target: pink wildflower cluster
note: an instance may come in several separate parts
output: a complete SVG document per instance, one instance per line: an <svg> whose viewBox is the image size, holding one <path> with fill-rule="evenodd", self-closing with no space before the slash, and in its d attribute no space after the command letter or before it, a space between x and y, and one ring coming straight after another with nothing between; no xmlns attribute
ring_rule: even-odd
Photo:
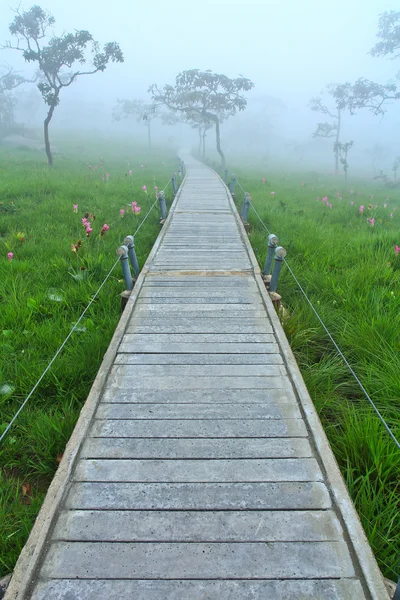
<svg viewBox="0 0 400 600"><path fill-rule="evenodd" d="M322 198L322 203L324 203L328 208L332 209L332 205L330 202L329 204L328 197L326 196Z"/></svg>
<svg viewBox="0 0 400 600"><path fill-rule="evenodd" d="M372 227L373 227L375 223L375 219L373 218L367 218L367 220Z"/></svg>
<svg viewBox="0 0 400 600"><path fill-rule="evenodd" d="M132 202L132 213L137 214L139 214L141 211L141 207L137 205L137 202Z"/></svg>
<svg viewBox="0 0 400 600"><path fill-rule="evenodd" d="M78 204L73 204L73 212L76 213L78 212Z"/></svg>
<svg viewBox="0 0 400 600"><path fill-rule="evenodd" d="M271 192L270 194L272 198L275 196L276 192L272 191Z"/></svg>
<svg viewBox="0 0 400 600"><path fill-rule="evenodd" d="M109 229L110 228L108 224L104 224L101 230L100 231L100 237L102 237Z"/></svg>
<svg viewBox="0 0 400 600"><path fill-rule="evenodd" d="M14 257L14 256L13 252L8 252L7 257L9 261L12 261Z"/></svg>
<svg viewBox="0 0 400 600"><path fill-rule="evenodd" d="M395 253L396 255L400 254L400 246L399 246L396 244L394 248Z"/></svg>
<svg viewBox="0 0 400 600"><path fill-rule="evenodd" d="M89 238L93 230L91 226L91 223L86 216L82 218L82 224L85 229L86 235Z"/></svg>

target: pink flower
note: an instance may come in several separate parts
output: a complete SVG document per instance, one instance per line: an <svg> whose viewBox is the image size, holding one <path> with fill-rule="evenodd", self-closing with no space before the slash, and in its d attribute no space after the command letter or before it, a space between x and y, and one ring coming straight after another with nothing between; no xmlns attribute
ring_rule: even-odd
<svg viewBox="0 0 400 600"><path fill-rule="evenodd" d="M390 216L390 218L393 218L393 213L391 213Z"/></svg>
<svg viewBox="0 0 400 600"><path fill-rule="evenodd" d="M141 207L137 206L135 206L134 209L135 214L139 214L141 211Z"/></svg>
<svg viewBox="0 0 400 600"><path fill-rule="evenodd" d="M123 217L125 213L125 210L124 209L120 209L120 210L119 212L121 217Z"/></svg>
<svg viewBox="0 0 400 600"><path fill-rule="evenodd" d="M327 204L327 205L331 210L332 208L332 204Z"/></svg>
<svg viewBox="0 0 400 600"><path fill-rule="evenodd" d="M142 189L146 194L147 192L147 186L145 185L143 185Z"/></svg>
<svg viewBox="0 0 400 600"><path fill-rule="evenodd" d="M103 231L108 231L110 227L109 226L108 224L104 224L102 228Z"/></svg>
<svg viewBox="0 0 400 600"><path fill-rule="evenodd" d="M129 170L129 175L132 176L132 170Z"/></svg>
<svg viewBox="0 0 400 600"><path fill-rule="evenodd" d="M322 202L327 203L328 199L328 197L326 196L322 198Z"/></svg>
<svg viewBox="0 0 400 600"><path fill-rule="evenodd" d="M106 173L106 180L108 181L110 177L109 173Z"/></svg>
<svg viewBox="0 0 400 600"><path fill-rule="evenodd" d="M157 193L158 189L158 186L154 186L154 189Z"/></svg>
<svg viewBox="0 0 400 600"><path fill-rule="evenodd" d="M270 194L273 198L274 197L276 193L273 191L272 190Z"/></svg>
<svg viewBox="0 0 400 600"><path fill-rule="evenodd" d="M362 215L364 211L364 207L362 204L359 208L360 215L361 213Z"/></svg>
<svg viewBox="0 0 400 600"><path fill-rule="evenodd" d="M266 178L262 178L262 183L265 184L266 182Z"/></svg>
<svg viewBox="0 0 400 600"><path fill-rule="evenodd" d="M14 256L13 252L8 252L7 257L9 261L12 261L14 257Z"/></svg>
<svg viewBox="0 0 400 600"><path fill-rule="evenodd" d="M76 213L78 212L78 204L73 204L73 212Z"/></svg>
<svg viewBox="0 0 400 600"><path fill-rule="evenodd" d="M86 228L86 236L89 237L93 230L90 226L89 224Z"/></svg>
<svg viewBox="0 0 400 600"><path fill-rule="evenodd" d="M371 224L369 225L374 226L375 220L374 218L368 218L367 221Z"/></svg>
<svg viewBox="0 0 400 600"><path fill-rule="evenodd" d="M85 216L81 221L83 226L85 227L89 224L90 226L90 224L87 218Z"/></svg>
<svg viewBox="0 0 400 600"><path fill-rule="evenodd" d="M394 251L395 249L395 253L397 256L400 252L400 246L396 245L395 246Z"/></svg>

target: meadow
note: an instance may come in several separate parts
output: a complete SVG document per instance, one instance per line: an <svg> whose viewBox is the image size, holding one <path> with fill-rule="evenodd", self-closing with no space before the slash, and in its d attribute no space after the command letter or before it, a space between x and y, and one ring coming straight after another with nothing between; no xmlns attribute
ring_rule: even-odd
<svg viewBox="0 0 400 600"><path fill-rule="evenodd" d="M162 189L178 167L178 159L170 149L149 152L126 140L114 141L103 139L88 141L68 138L57 141L64 151L55 156L54 168L48 168L43 153L0 147L0 435L30 391L116 261L116 250L126 236L134 232L155 200L156 188ZM106 283L43 380L0 445L0 577L11 571L26 540L49 485L121 314L120 294L124 289L121 267L117 264ZM134 240L140 266L144 263L160 230L158 202ZM171 182L166 190L167 205L173 200Z"/></svg>
<svg viewBox="0 0 400 600"><path fill-rule="evenodd" d="M376 180L354 179L345 186L342 179L313 173L286 174L280 171L270 175L261 170L239 169L234 171L243 189L251 194L253 204L269 231L277 235L280 243L288 252L286 259L318 313L396 436L400 440L400 188L390 188ZM400 572L400 452L381 423L323 329L288 270L284 264L278 287L286 311L283 321L285 331L322 422L372 547L385 576L397 582ZM249 217L250 228L249 237L261 268L264 264L267 246L267 234L251 207ZM243 197L242 191L236 186L236 203L240 211Z"/></svg>

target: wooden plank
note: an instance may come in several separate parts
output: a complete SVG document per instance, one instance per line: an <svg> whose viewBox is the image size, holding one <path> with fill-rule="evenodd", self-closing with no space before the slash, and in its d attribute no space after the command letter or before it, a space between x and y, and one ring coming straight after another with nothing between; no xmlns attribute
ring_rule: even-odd
<svg viewBox="0 0 400 600"><path fill-rule="evenodd" d="M81 452L81 458L166 458L170 459L203 458L293 458L312 457L312 451L308 440L304 438L286 438L264 439L245 438L233 439L222 439L203 438L195 439L165 438L161 439L153 438L148 439L116 438L87 438Z"/></svg>
<svg viewBox="0 0 400 600"><path fill-rule="evenodd" d="M104 420L96 419L93 423L90 433L91 437L102 437L163 438L242 438L307 437L307 431L302 419L288 419L242 420L231 419L227 420L218 419L184 420Z"/></svg>
<svg viewBox="0 0 400 600"><path fill-rule="evenodd" d="M251 365L278 365L283 363L283 357L279 354L177 354L144 354L118 353L115 360L115 365L122 364L147 365L207 365L211 366L218 365L236 365L244 368Z"/></svg>
<svg viewBox="0 0 400 600"><path fill-rule="evenodd" d="M251 580L247 581L233 580L193 580L189 581L179 580L116 580L98 579L80 580L63 578L62 580L44 580L39 582L31 600L73 600L71 599L93 600L117 598L121 600L181 600L190 598L194 600L203 599L234 600L281 600L296 599L319 600L323 599L336 600L366 600L365 594L359 580L345 579L305 580L301 579L283 580Z"/></svg>
<svg viewBox="0 0 400 600"><path fill-rule="evenodd" d="M316 541L337 541L342 539L343 532L339 522L332 510L327 511L233 511L225 513L220 511L104 511L100 514L96 511L65 511L60 515L54 534L54 540L75 541L91 541L134 542L138 541L199 542L239 542Z"/></svg>
<svg viewBox="0 0 400 600"><path fill-rule="evenodd" d="M276 404L236 403L202 403L198 404L190 403L131 403L107 403L101 402L96 413L96 418L101 419L181 419L264 419L301 418L301 414L297 405L285 403L280 406Z"/></svg>
<svg viewBox="0 0 400 600"><path fill-rule="evenodd" d="M152 354L157 353L166 354L164 353L177 354L212 354L216 353L221 354L275 354L279 352L279 348L277 343L239 343L235 344L225 343L212 343L192 344L160 342L152 344L150 343L138 343L122 342L117 350L121 353L147 353Z"/></svg>
<svg viewBox="0 0 400 600"><path fill-rule="evenodd" d="M72 578L94 578L98 577L118 579L122 578L204 579L229 578L238 574L246 579L274 578L279 579L302 578L354 577L355 573L346 543L342 541L328 542L296 542L256 543L178 543L118 543L66 542L58 541L51 544L48 556L42 568L42 577Z"/></svg>

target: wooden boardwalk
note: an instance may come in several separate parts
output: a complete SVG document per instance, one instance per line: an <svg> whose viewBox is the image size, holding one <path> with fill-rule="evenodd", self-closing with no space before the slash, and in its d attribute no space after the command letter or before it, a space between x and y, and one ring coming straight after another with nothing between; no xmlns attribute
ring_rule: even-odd
<svg viewBox="0 0 400 600"><path fill-rule="evenodd" d="M7 599L60 600L281 600L298 599L383 600L387 598L382 579L274 310L262 284L255 258L226 188L212 170L188 159L188 175L131 297L32 534L18 564Z"/></svg>

